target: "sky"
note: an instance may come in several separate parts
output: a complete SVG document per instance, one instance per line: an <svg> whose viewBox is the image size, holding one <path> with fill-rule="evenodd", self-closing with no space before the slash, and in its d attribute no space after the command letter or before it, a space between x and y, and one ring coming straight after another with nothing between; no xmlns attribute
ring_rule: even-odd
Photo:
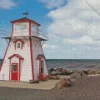
<svg viewBox="0 0 100 100"><path fill-rule="evenodd" d="M44 42L43 47L45 55L47 59L100 59L100 0L0 0L0 37L5 36L2 34L6 34L10 35L11 33L11 25L10 21L13 20L24 17L22 13L28 11L29 13L28 17L36 21L41 24L40 30L48 36L48 41L46 42ZM3 40L5 39L0 38L0 58L3 58L7 45L7 41ZM88 4L92 5L93 8L95 8L95 11L91 8Z"/></svg>

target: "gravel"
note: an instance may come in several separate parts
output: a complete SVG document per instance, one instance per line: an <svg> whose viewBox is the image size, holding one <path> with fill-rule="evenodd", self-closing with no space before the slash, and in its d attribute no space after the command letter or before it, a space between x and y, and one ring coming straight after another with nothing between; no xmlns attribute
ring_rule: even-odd
<svg viewBox="0 0 100 100"><path fill-rule="evenodd" d="M72 83L72 87L65 88L61 89L56 89L56 88L49 90L44 90L28 89L12 88L8 88L0 87L0 100L100 100L100 76L95 76L97 77L91 77L79 79L76 79L78 80Z"/></svg>

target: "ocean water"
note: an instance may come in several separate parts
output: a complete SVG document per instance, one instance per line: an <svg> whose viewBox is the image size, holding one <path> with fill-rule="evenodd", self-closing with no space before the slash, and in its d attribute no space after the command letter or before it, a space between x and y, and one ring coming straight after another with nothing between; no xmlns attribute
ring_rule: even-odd
<svg viewBox="0 0 100 100"><path fill-rule="evenodd" d="M62 68L70 70L76 70L89 69L98 69L99 71L100 67L100 59L96 59L98 60L94 59L90 60L91 59L77 59L79 60L75 59L48 59L46 60L47 64L47 67L50 68Z"/></svg>
<svg viewBox="0 0 100 100"><path fill-rule="evenodd" d="M48 69L51 68L62 68L70 70L76 70L89 69L96 69L100 70L100 59L96 59L98 60L94 59L90 60L91 59L77 59L79 60L75 59L46 59L46 62ZM2 61L1 59L0 62Z"/></svg>

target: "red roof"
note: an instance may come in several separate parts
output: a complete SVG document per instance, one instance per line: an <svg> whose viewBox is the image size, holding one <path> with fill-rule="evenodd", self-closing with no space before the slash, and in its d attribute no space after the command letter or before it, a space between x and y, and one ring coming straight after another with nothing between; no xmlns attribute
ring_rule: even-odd
<svg viewBox="0 0 100 100"><path fill-rule="evenodd" d="M26 17L21 18L16 20L11 21L11 23L22 22L32 22L40 26L40 24L35 21L30 19Z"/></svg>
<svg viewBox="0 0 100 100"><path fill-rule="evenodd" d="M12 59L10 58L16 57L22 60L25 59L23 57L18 54L14 54L12 55L7 59Z"/></svg>

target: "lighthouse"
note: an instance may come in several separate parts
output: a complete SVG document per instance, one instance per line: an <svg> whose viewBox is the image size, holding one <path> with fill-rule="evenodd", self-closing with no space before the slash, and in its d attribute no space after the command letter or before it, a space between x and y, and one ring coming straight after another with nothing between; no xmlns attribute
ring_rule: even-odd
<svg viewBox="0 0 100 100"><path fill-rule="evenodd" d="M0 73L0 80L17 81L21 81L38 80L45 80L45 79L48 74L47 66L46 65L45 56L43 52L42 43L40 42L44 41L48 41L39 33L39 30L40 24L35 21L28 18L28 17L24 17L19 19L11 21L12 27L12 32L10 37L3 37L8 40L9 40L7 48L5 53L4 58L2 62Z"/></svg>

